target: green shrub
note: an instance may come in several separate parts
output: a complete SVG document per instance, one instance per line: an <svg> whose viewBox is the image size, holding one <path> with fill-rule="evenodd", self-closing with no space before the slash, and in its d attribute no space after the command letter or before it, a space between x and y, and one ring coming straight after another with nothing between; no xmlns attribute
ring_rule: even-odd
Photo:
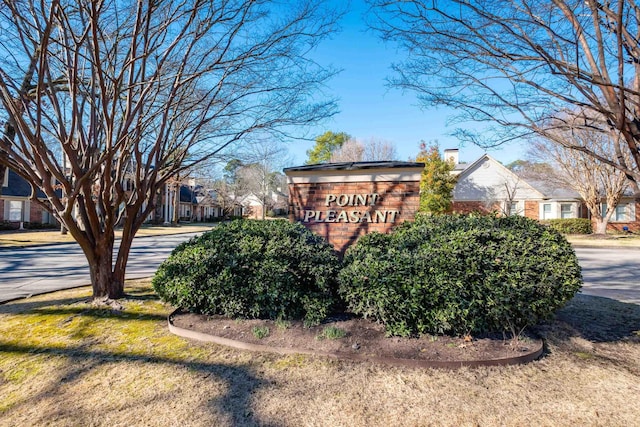
<svg viewBox="0 0 640 427"><path fill-rule="evenodd" d="M590 219L582 218L567 218L565 219L554 219L543 221L543 223L563 234L592 234L592 225Z"/></svg>
<svg viewBox="0 0 640 427"><path fill-rule="evenodd" d="M42 230L59 229L60 225L56 224L42 223L38 223L26 222L22 225L25 229L36 230Z"/></svg>
<svg viewBox="0 0 640 427"><path fill-rule="evenodd" d="M252 333L255 338L259 339L263 339L269 336L270 332L270 329L266 326L256 326L252 328Z"/></svg>
<svg viewBox="0 0 640 427"><path fill-rule="evenodd" d="M581 286L581 272L574 252L564 237L554 230L523 217L441 215L417 218L415 223L405 223L388 235L375 233L364 236L346 252L342 271L339 276L339 292L354 313L383 322L388 335L457 334L509 331L516 335L525 327L547 318L574 296Z"/></svg>
<svg viewBox="0 0 640 427"><path fill-rule="evenodd" d="M326 326L316 338L319 340L329 339L327 340L336 340L342 338L346 336L346 331L342 329L335 326Z"/></svg>
<svg viewBox="0 0 640 427"><path fill-rule="evenodd" d="M16 230L18 227L19 229L19 224L10 222L8 221L0 221L0 229L1 231L10 230Z"/></svg>
<svg viewBox="0 0 640 427"><path fill-rule="evenodd" d="M243 220L220 224L212 230L178 246L159 268L152 281L155 290L162 299L178 307L201 314L219 314L232 317L280 319L304 319L306 324L315 324L324 319L329 312L334 301L339 261L332 247L320 237L313 234L301 225L278 220L268 221Z"/></svg>

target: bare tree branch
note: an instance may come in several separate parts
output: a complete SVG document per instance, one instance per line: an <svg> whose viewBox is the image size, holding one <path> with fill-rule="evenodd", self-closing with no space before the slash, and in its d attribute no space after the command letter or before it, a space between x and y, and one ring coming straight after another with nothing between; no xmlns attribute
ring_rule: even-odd
<svg viewBox="0 0 640 427"><path fill-rule="evenodd" d="M509 0L498 2L487 0L371 0L371 26L386 40L397 43L408 54L405 62L394 65L395 75L389 84L416 92L424 106L443 105L457 109L456 122L474 121L485 123L485 128L475 131L459 129L454 133L461 139L483 146L494 146L509 141L541 136L580 151L624 172L633 182L640 182L640 20L640 8L634 1L560 0ZM622 138L619 150L627 153L631 161L622 161L623 156L602 153L556 135L577 125L586 130L596 128L600 131L616 130ZM562 123L568 112L582 112L587 119L582 123ZM595 124L589 117L599 117Z"/></svg>
<svg viewBox="0 0 640 427"><path fill-rule="evenodd" d="M168 180L202 163L215 160L256 133L283 136L335 113L335 103L317 97L323 83L335 73L311 61L306 54L336 29L337 13L321 2L303 1L232 0L221 2L209 0L181 1L85 0L1 0L0 5L0 102L16 137L7 132L0 145L0 164L13 170L33 186L32 200L45 206L70 232L82 248L89 262L95 296L121 297L126 266L133 235L154 211L158 195ZM121 223L123 228L121 246L113 264L114 227ZM42 190L48 198L44 203L35 198L35 189Z"/></svg>

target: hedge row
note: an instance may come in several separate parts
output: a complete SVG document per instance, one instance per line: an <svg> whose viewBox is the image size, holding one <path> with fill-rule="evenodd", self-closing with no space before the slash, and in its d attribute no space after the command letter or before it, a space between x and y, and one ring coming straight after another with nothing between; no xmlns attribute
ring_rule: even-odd
<svg viewBox="0 0 640 427"><path fill-rule="evenodd" d="M327 243L300 225L282 221L236 221L218 226L214 230L179 246L161 266L152 282L160 297L172 304L198 313L219 314L236 317L304 318L307 324L319 323L333 309L340 305L357 314L383 323L389 335L450 334L509 331L517 335L522 328L547 318L574 296L581 286L581 275L576 256L565 238L555 230L523 217L512 217L444 215L418 218L414 223L405 223L389 234L372 233L364 236L346 252L342 264Z"/></svg>
<svg viewBox="0 0 640 427"><path fill-rule="evenodd" d="M582 218L568 218L564 219L556 219L546 220L541 223L547 225L552 228L561 233L566 234L592 234L592 225L590 219Z"/></svg>

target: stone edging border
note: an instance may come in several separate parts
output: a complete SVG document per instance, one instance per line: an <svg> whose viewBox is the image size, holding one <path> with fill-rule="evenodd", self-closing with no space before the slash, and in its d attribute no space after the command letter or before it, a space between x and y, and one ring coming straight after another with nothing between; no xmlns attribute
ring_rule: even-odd
<svg viewBox="0 0 640 427"><path fill-rule="evenodd" d="M392 358L393 357L381 357L362 354L335 353L292 348L276 347L242 342L178 327L174 325L172 319L179 309L171 313L168 317L168 327L170 332L178 336L205 342L209 342L237 349L258 352L269 352L283 355L300 354L326 357L341 360L372 362L401 367L422 368L453 369L464 367L499 366L522 364L538 359L543 354L544 346L542 340L532 351L518 356L505 358L486 360L452 361L436 361Z"/></svg>

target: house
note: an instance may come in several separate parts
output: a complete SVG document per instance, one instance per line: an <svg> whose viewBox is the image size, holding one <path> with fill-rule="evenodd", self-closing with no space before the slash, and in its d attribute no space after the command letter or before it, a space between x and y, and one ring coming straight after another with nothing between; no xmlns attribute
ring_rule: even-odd
<svg viewBox="0 0 640 427"><path fill-rule="evenodd" d="M584 204L578 193L570 189L558 188L542 182L526 181L505 167L486 153L474 162L467 165L460 165L452 172L459 176L453 192L453 210L457 212L498 212L505 215L522 215L533 219L542 220L561 218L586 218L588 213Z"/></svg>
<svg viewBox="0 0 640 427"><path fill-rule="evenodd" d="M178 212L178 220L186 222L197 221L215 221L216 219L224 216L223 208L217 199L217 195L215 191L196 184L194 180L191 180L187 183L181 183L179 189ZM176 198L175 184L167 184L161 193L158 200L155 212L149 220L160 223L170 223L174 217L174 213Z"/></svg>
<svg viewBox="0 0 640 427"><path fill-rule="evenodd" d="M288 209L288 195L282 192L280 186L275 190L269 190L265 196L264 203L261 197L252 193L247 194L242 200L241 203L248 217L256 219L261 219L263 216L263 209L264 211L265 217L270 210L274 214L279 215L283 215L287 213Z"/></svg>
<svg viewBox="0 0 640 427"><path fill-rule="evenodd" d="M37 223L40 227L47 226L56 227L58 224L51 214L39 205L31 200L32 189L28 182L18 175L13 171L8 169L2 183L2 191L0 197L0 212L2 215L2 220L8 227L15 228L24 228L25 224L29 224L33 227ZM46 200L46 195L38 190L36 194L37 199Z"/></svg>
<svg viewBox="0 0 640 427"><path fill-rule="evenodd" d="M559 186L543 181L522 178L488 155L484 155L472 163L467 164L458 162L458 150L445 150L444 158L454 163L453 172L458 178L453 194L453 210L460 213L479 212L496 212L506 215L521 215L538 220L545 220L565 218L590 218L589 212L582 198L575 190ZM640 231L640 212L632 194L626 193L618 205L608 224L608 230L624 231ZM602 208L606 212L606 204L602 203Z"/></svg>

